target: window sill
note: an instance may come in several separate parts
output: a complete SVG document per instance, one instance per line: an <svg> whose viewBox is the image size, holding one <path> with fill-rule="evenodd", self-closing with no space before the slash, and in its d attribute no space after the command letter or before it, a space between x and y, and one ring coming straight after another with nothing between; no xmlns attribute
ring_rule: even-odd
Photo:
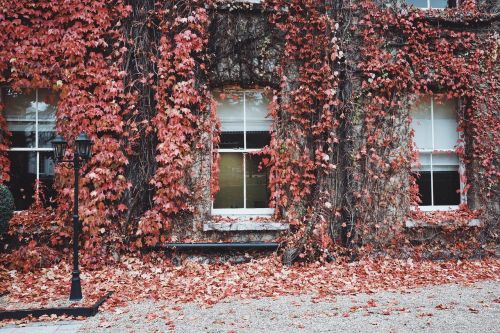
<svg viewBox="0 0 500 333"><path fill-rule="evenodd" d="M410 219L405 221L405 227L408 228L417 228L422 227L433 228L437 228L445 226L450 226L454 224L455 222L451 220L439 222L440 223L431 223L420 220L416 220ZM481 225L481 221L478 219L470 219L467 223L468 228L469 227L478 227Z"/></svg>
<svg viewBox="0 0 500 333"><path fill-rule="evenodd" d="M240 231L285 231L289 230L289 226L287 223L275 222L261 222L244 219L244 217L240 217L237 221L225 222L208 222L204 223L203 228L204 231L221 231L225 232Z"/></svg>
<svg viewBox="0 0 500 333"><path fill-rule="evenodd" d="M435 206L418 206L418 209L423 212L446 211L454 211L459 209L461 207L457 205L437 205ZM411 207L412 211L417 211L417 207Z"/></svg>
<svg viewBox="0 0 500 333"><path fill-rule="evenodd" d="M447 7L445 8L440 7L438 8L430 7L422 8L418 7L414 7L415 9L423 11L427 11L436 10L443 11L447 9L451 9Z"/></svg>
<svg viewBox="0 0 500 333"><path fill-rule="evenodd" d="M274 213L274 208L240 208L232 209L212 209L211 216L222 216L234 218L245 217L243 218L256 217L271 217Z"/></svg>

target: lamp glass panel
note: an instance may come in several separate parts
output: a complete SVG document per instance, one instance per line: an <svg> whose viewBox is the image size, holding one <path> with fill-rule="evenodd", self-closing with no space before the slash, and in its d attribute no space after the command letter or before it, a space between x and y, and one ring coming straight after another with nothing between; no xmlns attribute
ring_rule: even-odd
<svg viewBox="0 0 500 333"><path fill-rule="evenodd" d="M55 166L52 152L39 152L39 178L42 188L43 198L45 206L54 206L57 193L54 188L54 166Z"/></svg>
<svg viewBox="0 0 500 333"><path fill-rule="evenodd" d="M81 157L86 158L90 157L90 147L91 145L89 141L84 141L82 142L75 142L78 153Z"/></svg>
<svg viewBox="0 0 500 333"><path fill-rule="evenodd" d="M67 143L65 142L62 143L58 142L52 142L52 146L54 150L53 153L56 159L63 159L64 157L67 146Z"/></svg>

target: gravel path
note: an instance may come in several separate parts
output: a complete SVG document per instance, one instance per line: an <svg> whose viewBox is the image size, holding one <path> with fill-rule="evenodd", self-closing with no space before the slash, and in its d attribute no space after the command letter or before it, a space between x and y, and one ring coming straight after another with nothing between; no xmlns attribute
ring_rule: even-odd
<svg viewBox="0 0 500 333"><path fill-rule="evenodd" d="M474 284L469 286L453 285L434 286L405 292L381 292L369 295L338 296L334 299L316 301L312 296L292 296L251 300L231 300L208 307L191 303L175 305L162 302L151 301L134 304L95 316L82 322L78 332L167 332L171 330L177 332L419 332L500 332L500 282L489 281Z"/></svg>
<svg viewBox="0 0 500 333"><path fill-rule="evenodd" d="M382 292L370 295L364 294L353 296L339 296L335 300L315 302L311 296L293 296L252 300L234 300L217 304L212 307L201 307L195 304L188 304L173 306L166 303L147 302L133 305L117 310L119 313L101 314L85 322L80 331L89 332L137 332L166 331L173 326L168 324L171 319L177 332L301 332L410 332L414 331L443 332L500 332L500 282L483 282L468 286L455 285L435 286L403 293L397 292Z"/></svg>

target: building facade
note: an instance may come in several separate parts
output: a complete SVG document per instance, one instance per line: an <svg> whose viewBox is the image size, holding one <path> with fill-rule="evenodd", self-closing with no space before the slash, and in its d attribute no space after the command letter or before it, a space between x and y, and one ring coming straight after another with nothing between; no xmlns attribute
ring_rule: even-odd
<svg viewBox="0 0 500 333"><path fill-rule="evenodd" d="M94 157L83 173L83 229L93 245L119 236L140 247L170 241L223 241L286 240L296 248L313 244L317 248L339 245L361 248L403 247L417 240L408 236L413 230L454 225L458 231L469 230L481 244L498 239L498 95L498 5L493 1L378 1L374 2L240 1L159 5L147 0L121 3L123 10L101 6L113 28L96 19L73 17L62 7L59 14L70 18L49 24L58 14L58 8L38 8L43 13L33 12L36 24L15 21L19 5L9 4L0 18L6 35L19 34L3 38L1 94L4 149L4 180L14 194L17 210L30 209L36 188L40 188L46 206L59 207L70 198L68 175L53 166L50 142L58 131L70 137L86 130L96 142ZM39 33L66 30L52 39L27 43L20 25ZM83 47L79 49L71 34L82 33ZM42 51L43 43L65 43ZM33 53L22 61L22 51Z"/></svg>

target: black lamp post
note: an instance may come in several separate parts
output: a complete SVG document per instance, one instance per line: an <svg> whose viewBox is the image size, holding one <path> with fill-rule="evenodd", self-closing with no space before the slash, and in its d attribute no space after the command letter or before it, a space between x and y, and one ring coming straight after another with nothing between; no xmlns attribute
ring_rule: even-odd
<svg viewBox="0 0 500 333"><path fill-rule="evenodd" d="M72 160L64 160L65 151L67 147L67 143L61 135L57 135L55 139L51 142L54 149L54 157L56 163L69 163L73 165L74 173L74 195L73 218L73 268L71 284L70 300L74 301L81 300L82 296L80 276L78 256L79 249L78 238L79 240L80 227L78 211L79 174L80 165L90 159L92 142L85 133L81 133L75 140L75 148Z"/></svg>

